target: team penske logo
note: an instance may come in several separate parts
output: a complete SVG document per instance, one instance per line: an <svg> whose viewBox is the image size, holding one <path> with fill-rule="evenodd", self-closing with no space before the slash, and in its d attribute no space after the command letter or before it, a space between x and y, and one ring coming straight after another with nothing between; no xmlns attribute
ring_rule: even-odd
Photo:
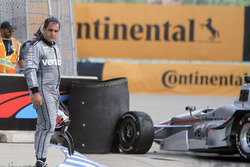
<svg viewBox="0 0 250 167"><path fill-rule="evenodd" d="M44 66L50 65L48 66L59 65L60 67L61 63L61 60L55 59L43 59L42 62Z"/></svg>

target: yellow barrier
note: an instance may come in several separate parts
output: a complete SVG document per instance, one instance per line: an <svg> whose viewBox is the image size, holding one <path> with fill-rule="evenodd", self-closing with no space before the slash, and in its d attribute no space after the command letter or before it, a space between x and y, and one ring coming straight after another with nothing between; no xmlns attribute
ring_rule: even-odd
<svg viewBox="0 0 250 167"><path fill-rule="evenodd" d="M117 77L127 77L128 81L129 89L131 93L158 93L172 94L195 95L232 96L238 96L241 86L244 82L244 76L247 75L250 70L250 66L248 65L206 64L173 64L169 63L161 64L144 64L128 63L106 62L103 69L103 80L109 79Z"/></svg>
<svg viewBox="0 0 250 167"><path fill-rule="evenodd" d="M228 6L204 6L158 5L119 4L99 3L77 3L73 3L76 28L78 58L86 58L90 57L101 58L114 58L137 59L157 59L180 60L203 60L226 61L242 61L243 51L244 21L244 7Z"/></svg>

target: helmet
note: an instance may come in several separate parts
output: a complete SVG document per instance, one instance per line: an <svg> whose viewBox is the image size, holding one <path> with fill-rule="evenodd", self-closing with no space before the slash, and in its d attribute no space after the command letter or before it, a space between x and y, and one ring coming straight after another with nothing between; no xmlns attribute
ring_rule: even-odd
<svg viewBox="0 0 250 167"><path fill-rule="evenodd" d="M69 122L69 111L68 111L66 106L60 101L59 105L59 109L57 114L56 123L56 128L61 128L68 120Z"/></svg>

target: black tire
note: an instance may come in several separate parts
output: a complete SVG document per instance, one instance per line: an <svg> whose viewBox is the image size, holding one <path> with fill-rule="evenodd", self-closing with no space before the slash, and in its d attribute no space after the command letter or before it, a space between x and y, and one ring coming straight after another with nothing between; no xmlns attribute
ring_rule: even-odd
<svg viewBox="0 0 250 167"><path fill-rule="evenodd" d="M151 148L154 137L154 128L152 120L149 115L143 112L139 112L135 111L137 112L128 112L126 113L122 116L118 132L119 140L119 148L124 152L130 154L142 154L147 153L150 148Z"/></svg>
<svg viewBox="0 0 250 167"><path fill-rule="evenodd" d="M234 148L239 154L243 160L248 161L250 161L250 114L246 114L238 121L237 122L235 136L232 144Z"/></svg>

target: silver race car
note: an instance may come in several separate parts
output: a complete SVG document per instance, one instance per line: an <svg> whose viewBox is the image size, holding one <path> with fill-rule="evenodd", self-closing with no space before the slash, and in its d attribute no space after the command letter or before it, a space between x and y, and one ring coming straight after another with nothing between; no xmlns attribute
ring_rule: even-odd
<svg viewBox="0 0 250 167"><path fill-rule="evenodd" d="M160 145L160 150L185 150L197 152L207 152L231 154L239 154L241 158L247 161L250 161L250 93L249 95L250 88L250 76L245 76L245 83L241 89L239 98L236 99L233 105L229 106L223 106L215 109L207 108L200 110L196 110L194 106L187 106L186 109L189 113L171 118L171 119L164 121L158 125L154 125L149 115L143 112L132 111L124 114L121 119L119 125L118 130L119 148L126 153L146 153L151 148L153 140Z"/></svg>

